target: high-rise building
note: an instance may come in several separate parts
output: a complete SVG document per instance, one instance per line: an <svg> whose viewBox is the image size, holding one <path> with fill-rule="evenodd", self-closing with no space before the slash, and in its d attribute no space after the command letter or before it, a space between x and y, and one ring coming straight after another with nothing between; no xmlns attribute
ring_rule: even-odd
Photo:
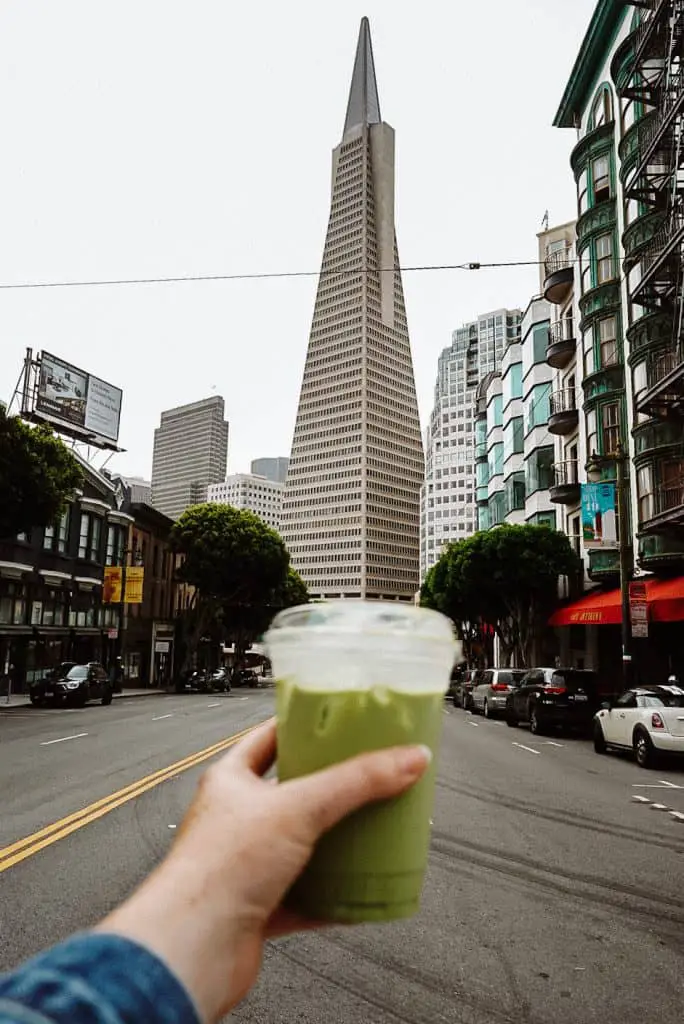
<svg viewBox="0 0 684 1024"><path fill-rule="evenodd" d="M279 531L284 484L270 480L263 476L252 474L233 474L220 483L208 485L207 494L207 501L211 503L227 504L239 509L252 511L271 527Z"/></svg>
<svg viewBox="0 0 684 1024"><path fill-rule="evenodd" d="M314 597L356 597L412 600L419 585L419 493L423 475L423 454L409 337L395 233L394 198L394 130L381 118L368 20L362 19L342 140L333 153L331 209L285 490L281 530L294 564Z"/></svg>
<svg viewBox="0 0 684 1024"><path fill-rule="evenodd" d="M420 560L421 578L436 563L445 544L467 537L478 529L476 498L475 457L475 412L478 387L487 375L501 369L505 345L520 342L521 310L499 309L483 315L453 332L451 345L444 349L439 359L434 404L426 434L425 477L421 493L421 525Z"/></svg>
<svg viewBox="0 0 684 1024"><path fill-rule="evenodd" d="M207 485L222 481L226 476L228 441L228 423L224 418L224 399L218 395L203 400L162 412L160 426L155 430L152 478L152 505L172 519L177 519L188 506L206 501Z"/></svg>
<svg viewBox="0 0 684 1024"><path fill-rule="evenodd" d="M273 458L261 458L252 461L250 469L252 475L263 476L274 482L284 484L286 479L289 461L288 457L277 457Z"/></svg>

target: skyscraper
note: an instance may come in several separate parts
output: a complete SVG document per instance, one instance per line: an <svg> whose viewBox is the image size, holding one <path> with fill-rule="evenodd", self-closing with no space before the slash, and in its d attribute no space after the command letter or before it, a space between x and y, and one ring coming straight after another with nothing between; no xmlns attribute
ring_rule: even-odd
<svg viewBox="0 0 684 1024"><path fill-rule="evenodd" d="M421 537L420 562L421 580L439 558L443 547L451 541L462 540L477 530L476 482L475 405L478 386L488 375L500 369L505 346L509 343L520 343L521 310L499 309L483 315L453 332L451 345L443 350L439 358L434 404L426 436L425 482L421 494Z"/></svg>
<svg viewBox="0 0 684 1024"><path fill-rule="evenodd" d="M412 599L418 587L419 523L419 494L423 476L423 454L409 337L395 233L394 202L394 130L381 119L369 25L362 19L342 139L333 152L331 208L284 497L281 531L296 567L314 596Z"/></svg>
<svg viewBox="0 0 684 1024"><path fill-rule="evenodd" d="M224 399L218 395L207 399L162 412L160 426L155 430L152 477L152 505L170 518L177 519L188 506L206 501L207 485L222 481L227 473L228 423L224 418Z"/></svg>
<svg viewBox="0 0 684 1024"><path fill-rule="evenodd" d="M263 476L276 483L285 483L288 467L289 459L286 457L266 457L251 461L250 473L257 476Z"/></svg>

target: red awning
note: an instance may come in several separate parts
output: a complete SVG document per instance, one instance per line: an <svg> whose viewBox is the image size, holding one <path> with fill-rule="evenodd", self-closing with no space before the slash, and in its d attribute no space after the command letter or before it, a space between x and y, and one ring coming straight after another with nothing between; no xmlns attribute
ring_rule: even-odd
<svg viewBox="0 0 684 1024"><path fill-rule="evenodd" d="M619 588L608 592L592 592L577 601L557 610L548 621L551 626L588 625L613 625L621 623L621 597ZM684 576L667 580L650 579L645 581L649 621L654 622L671 622L684 621Z"/></svg>

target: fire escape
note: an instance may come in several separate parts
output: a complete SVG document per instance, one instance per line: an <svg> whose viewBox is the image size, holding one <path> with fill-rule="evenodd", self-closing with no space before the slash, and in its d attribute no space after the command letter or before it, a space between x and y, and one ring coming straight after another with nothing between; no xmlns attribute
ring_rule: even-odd
<svg viewBox="0 0 684 1024"><path fill-rule="evenodd" d="M682 424L682 453L684 457L684 18L684 0L633 0L633 5L642 9L642 21L634 33L633 73L628 87L621 89L622 95L643 104L643 115L638 127L637 160L624 185L625 199L637 201L661 216L660 225L647 243L624 262L631 303L643 307L644 313L662 313L671 321L671 343L648 357L646 388L636 395L636 411L654 419ZM649 527L653 530L684 526L684 475L682 471L681 479L668 481L668 494L660 493L656 515Z"/></svg>

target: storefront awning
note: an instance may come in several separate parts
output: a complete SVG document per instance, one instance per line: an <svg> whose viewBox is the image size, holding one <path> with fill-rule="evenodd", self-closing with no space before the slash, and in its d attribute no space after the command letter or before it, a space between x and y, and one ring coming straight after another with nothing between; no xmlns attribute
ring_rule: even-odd
<svg viewBox="0 0 684 1024"><path fill-rule="evenodd" d="M591 625L615 625L621 623L621 597L619 588L608 592L592 592L577 601L557 610L548 621L550 626ZM646 581L646 595L649 621L654 622L673 622L684 621L684 577L679 576L673 579L665 580L650 579Z"/></svg>

